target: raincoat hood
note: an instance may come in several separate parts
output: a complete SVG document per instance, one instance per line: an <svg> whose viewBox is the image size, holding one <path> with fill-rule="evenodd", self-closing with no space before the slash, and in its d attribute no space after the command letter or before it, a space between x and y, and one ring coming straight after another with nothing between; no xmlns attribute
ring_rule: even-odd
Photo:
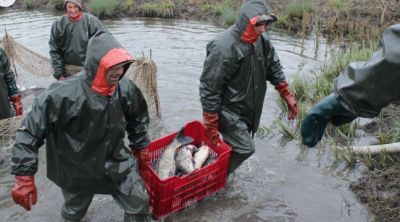
<svg viewBox="0 0 400 222"><path fill-rule="evenodd" d="M91 89L96 92L102 95L109 96L115 91L116 85L110 86L106 80L106 74L109 69L114 66L121 63L126 63L124 66L124 73L121 77L125 74L130 65L134 60L132 56L122 47L110 33L104 31L100 31L93 36L89 41L85 64L85 75L89 84L91 85Z"/></svg>
<svg viewBox="0 0 400 222"><path fill-rule="evenodd" d="M64 0L63 7L66 11L66 6L68 1L69 2L73 3L78 6L81 11L82 9L82 1L80 0Z"/></svg>
<svg viewBox="0 0 400 222"><path fill-rule="evenodd" d="M378 115L381 109L387 106L392 102L400 99L400 90L399 86L400 78L400 23L387 28L383 34L381 44L377 50L368 61L350 63L339 76L335 79L335 94L337 99L344 107L358 116L370 118Z"/></svg>
<svg viewBox="0 0 400 222"><path fill-rule="evenodd" d="M258 39L260 35L255 33L254 27L257 21L261 15L270 15L271 11L263 0L246 0L242 5L240 9L238 18L235 23L235 25L237 28L237 32L242 40L251 44L254 44L257 39Z"/></svg>

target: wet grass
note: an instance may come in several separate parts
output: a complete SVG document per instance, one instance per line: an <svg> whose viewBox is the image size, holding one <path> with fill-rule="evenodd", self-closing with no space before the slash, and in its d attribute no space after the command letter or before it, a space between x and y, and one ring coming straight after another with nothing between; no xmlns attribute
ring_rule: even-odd
<svg viewBox="0 0 400 222"><path fill-rule="evenodd" d="M33 0L23 0L23 6L26 8L33 8L35 4L35 1Z"/></svg>
<svg viewBox="0 0 400 222"><path fill-rule="evenodd" d="M91 0L88 4L88 10L94 15L101 18L102 17L116 17L117 12L119 12L120 8L120 2L116 0Z"/></svg>

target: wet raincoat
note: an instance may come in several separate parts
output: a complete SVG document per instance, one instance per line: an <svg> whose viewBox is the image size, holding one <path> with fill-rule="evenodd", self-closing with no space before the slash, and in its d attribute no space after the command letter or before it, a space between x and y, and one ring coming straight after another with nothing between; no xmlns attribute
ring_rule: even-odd
<svg viewBox="0 0 400 222"><path fill-rule="evenodd" d="M51 30L49 43L51 63L54 71L53 76L57 79L62 76L66 78L66 74L64 70L64 66L67 65L83 66L85 61L88 41L97 31L106 30L106 29L98 18L90 14L82 13L82 17L77 21L71 21L66 14L56 20L53 24Z"/></svg>
<svg viewBox="0 0 400 222"><path fill-rule="evenodd" d="M211 41L207 46L207 56L204 65L204 69L200 78L200 98L203 110L209 113L219 113L219 129L223 132L242 130L247 129L253 132L257 131L259 125L268 80L274 85L286 80L285 78L280 61L270 40L267 34L263 32L260 37L254 33L254 27L258 17L262 14L269 14L270 10L263 0L246 0L240 8L239 16L235 24Z"/></svg>
<svg viewBox="0 0 400 222"><path fill-rule="evenodd" d="M12 90L8 89L13 85L15 86L15 79L14 72L11 70L9 61L7 56L4 51L0 47L0 119L3 119L12 117L12 110L10 104L10 96L11 96L15 94L9 95ZM18 93L18 90L16 89L16 93Z"/></svg>
<svg viewBox="0 0 400 222"><path fill-rule="evenodd" d="M386 29L383 35L380 47L378 49L368 61L350 63L336 79L335 82L334 92L337 99L345 108L360 117L372 118L378 115L381 109L388 105L392 102L400 99L400 24L396 24Z"/></svg>
<svg viewBox="0 0 400 222"><path fill-rule="evenodd" d="M61 81L53 83L49 88L37 98L32 106L32 110L22 123L16 134L16 141L11 153L12 175L34 175L38 168L38 149L43 145L46 138L47 172L47 177L64 190L75 194L86 193L107 194L112 192L116 188L128 195L137 189L145 192L143 188L143 182L137 174L136 161L128 148L124 145L125 131L128 131L128 139L134 144L133 149L143 149L149 144L148 131L149 118L146 101L138 88L128 79L124 77L114 86L109 86L104 76L110 67L125 61L133 61L133 59L108 32L99 32L89 41L87 58L84 70L78 74ZM124 66L126 72L130 64Z"/></svg>

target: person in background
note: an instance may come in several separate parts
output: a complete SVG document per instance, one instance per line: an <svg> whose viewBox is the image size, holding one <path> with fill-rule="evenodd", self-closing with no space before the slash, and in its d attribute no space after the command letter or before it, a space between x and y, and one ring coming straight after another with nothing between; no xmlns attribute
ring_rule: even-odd
<svg viewBox="0 0 400 222"><path fill-rule="evenodd" d="M39 148L46 142L46 151L47 177L61 188L65 201L61 210L62 219L66 221L80 221L87 211L92 199L95 194L110 194L125 212L125 221L150 221L148 206L148 196L144 186L144 182L138 174L137 165L144 165L151 159L146 148L150 142L148 134L149 116L146 102L139 88L127 78L123 76L134 59L108 32L100 31L89 40L87 57L83 71L62 81L55 82L35 100L31 110L23 121L16 133L16 140L11 152L11 163L12 173L15 177L15 185L11 192L14 201L29 211L37 201L37 191L34 181L34 176L38 169L38 156ZM124 145L125 131L128 132L129 145L130 149ZM138 162L132 153L131 149L138 158Z"/></svg>
<svg viewBox="0 0 400 222"><path fill-rule="evenodd" d="M288 119L295 119L298 109L293 95L289 89L289 85L285 78L279 58L266 32L266 27L277 20L263 0L245 0L240 9L239 16L234 25L207 44L207 54L204 64L204 68L200 78L200 99L203 111L203 117L206 128L206 135L214 144L218 144L220 131L225 142L232 147L228 173L231 173L255 152L253 138L255 133L258 129L265 95L267 88L267 81L274 85L276 89L287 104L288 108Z"/></svg>
<svg viewBox="0 0 400 222"><path fill-rule="evenodd" d="M334 127L340 126L347 123L350 123L358 117L371 118L378 116L381 110L392 102L400 100L400 24L396 24L386 29L383 34L380 46L370 58L368 61L356 62L350 63L334 81L334 92L311 109L302 122L301 129L302 140L305 145L309 147L313 147L322 139L326 126L330 121Z"/></svg>
<svg viewBox="0 0 400 222"><path fill-rule="evenodd" d="M22 96L21 95L16 84L15 76L13 71L11 70L9 61L7 56L3 49L0 48L0 106L0 119L4 119L9 118L13 116L13 112L9 102L11 102L15 110L16 117L17 116L23 115L23 107L21 101Z"/></svg>
<svg viewBox="0 0 400 222"><path fill-rule="evenodd" d="M106 29L98 18L90 14L82 13L82 0L64 0L64 9L66 10L66 14L57 19L52 25L49 42L51 63L53 68L53 77L60 81L73 73L66 73L65 67L66 65L83 66L85 61L88 41L97 31L106 30Z"/></svg>

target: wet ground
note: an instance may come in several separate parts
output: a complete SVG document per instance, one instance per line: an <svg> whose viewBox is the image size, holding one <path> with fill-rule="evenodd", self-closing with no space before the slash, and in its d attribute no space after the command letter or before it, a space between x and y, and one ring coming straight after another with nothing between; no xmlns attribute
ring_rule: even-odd
<svg viewBox="0 0 400 222"><path fill-rule="evenodd" d="M280 117L279 109L273 100L274 88L269 86L260 125L269 127L273 130L262 139L255 137L256 153L243 164L227 181L226 188L217 194L197 203L186 209L164 219L166 221L351 221L369 221L369 213L349 189L349 183L359 177L363 168L349 169L342 165L335 165L330 148L324 145L313 149L302 147L299 140L286 140L277 130L275 121ZM162 119L154 118L150 132L152 139L167 135L180 129L185 123L195 120L201 120L201 109L198 93L199 78L204 60L206 43L223 30L209 24L176 20L140 19L126 19L102 21L105 25L135 58L149 55L152 49L152 56L158 67L158 84L162 110ZM35 179L38 190L38 204L29 212L14 204L9 194L13 186L13 178L10 174L9 162L0 167L0 221L58 221L60 217L59 212L63 202L60 189L46 178L45 159L45 150L41 148L39 160L40 167ZM48 57L48 42L51 24L59 16L53 12L4 10L0 14L0 36L4 36L4 27L15 40L34 51ZM319 48L315 48L315 39L311 38L304 41L304 46L302 39L282 33L271 31L269 33L282 62L288 80L297 75L313 75L329 56L329 47L325 47L324 40L320 40ZM123 213L110 196L96 195L83 221L121 221ZM31 86L46 87L53 81L52 77L41 79L21 71L17 82L26 89ZM361 145L369 144L370 140L368 136L354 142ZM27 112L30 107L24 107Z"/></svg>

